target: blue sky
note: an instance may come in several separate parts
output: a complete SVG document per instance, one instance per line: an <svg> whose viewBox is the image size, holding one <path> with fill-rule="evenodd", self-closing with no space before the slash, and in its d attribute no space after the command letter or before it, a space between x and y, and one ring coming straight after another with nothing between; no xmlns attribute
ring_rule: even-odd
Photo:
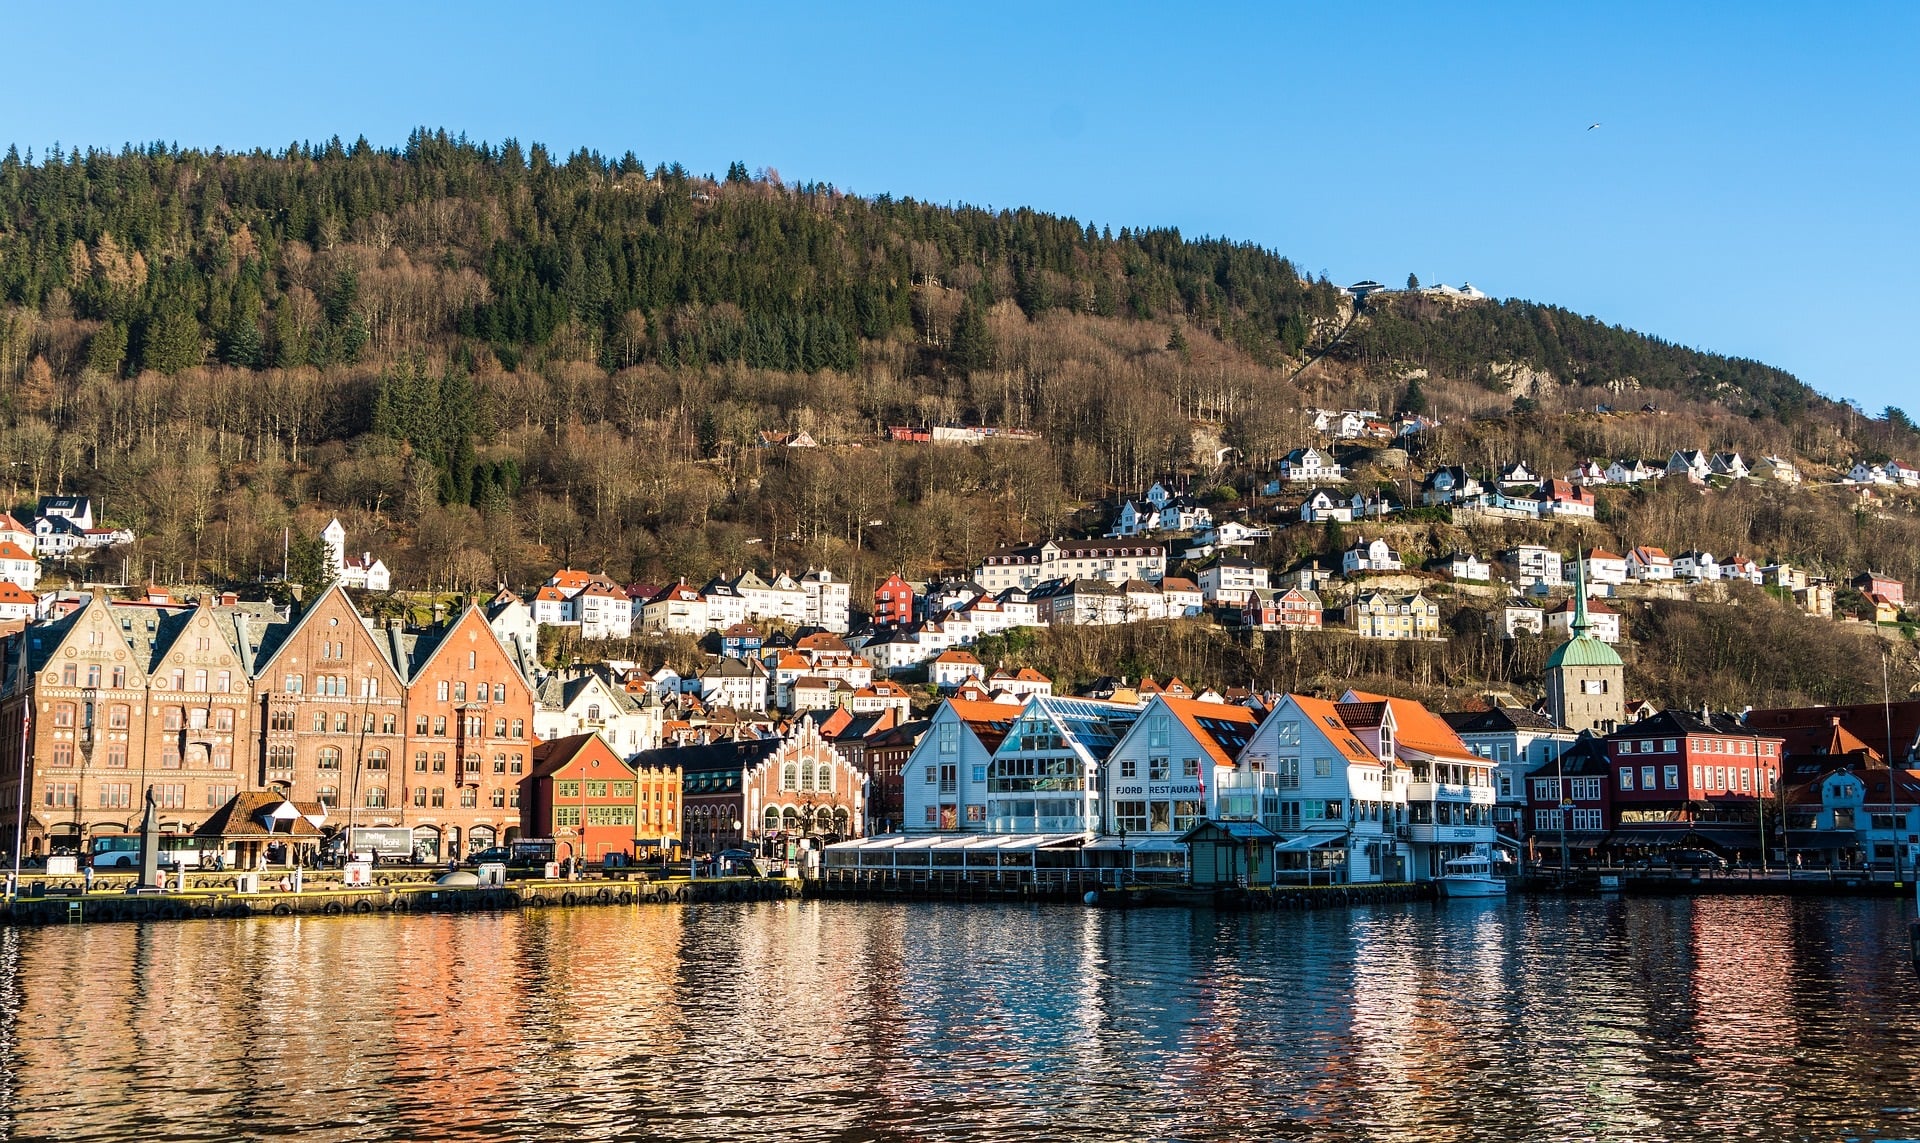
<svg viewBox="0 0 1920 1143"><path fill-rule="evenodd" d="M1920 411L1920 387L1905 334L1920 306L1914 186L1920 161L1920 6L1762 4L1457 7L1388 4L699 5L458 5L31 5L11 12L8 64L0 70L0 142L115 146L132 139L247 148L339 134L397 146L414 125L641 156L717 173L732 159L857 191L1050 210L1109 225L1162 225L1260 242L1338 280L1446 281L1559 304L1669 339L1787 367L1823 393Z"/></svg>

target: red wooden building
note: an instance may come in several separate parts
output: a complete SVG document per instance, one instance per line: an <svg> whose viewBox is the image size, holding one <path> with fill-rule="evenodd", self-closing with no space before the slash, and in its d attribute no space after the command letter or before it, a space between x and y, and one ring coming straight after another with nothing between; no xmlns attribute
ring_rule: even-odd
<svg viewBox="0 0 1920 1143"><path fill-rule="evenodd" d="M589 733L548 741L533 749L533 771L525 778L521 798L521 825L524 837L554 838L556 858L575 856L587 861L603 861L608 854L633 854L638 823L637 773L596 734Z"/></svg>
<svg viewBox="0 0 1920 1143"><path fill-rule="evenodd" d="M872 623L877 627L895 626L910 624L914 617L914 592L912 586L898 573L893 573L875 589Z"/></svg>

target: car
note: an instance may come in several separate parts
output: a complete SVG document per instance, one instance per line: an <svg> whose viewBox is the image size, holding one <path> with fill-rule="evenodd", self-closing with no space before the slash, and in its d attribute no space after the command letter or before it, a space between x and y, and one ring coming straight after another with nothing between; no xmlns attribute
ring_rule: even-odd
<svg viewBox="0 0 1920 1143"><path fill-rule="evenodd" d="M1675 849L1667 855L1672 866L1676 869L1688 869L1722 871L1727 868L1726 859L1720 855L1711 851L1700 849Z"/></svg>
<svg viewBox="0 0 1920 1143"><path fill-rule="evenodd" d="M472 854L467 857L465 864L476 867L482 864L493 863L506 864L510 862L513 856L511 850L504 846L494 846L483 849Z"/></svg>

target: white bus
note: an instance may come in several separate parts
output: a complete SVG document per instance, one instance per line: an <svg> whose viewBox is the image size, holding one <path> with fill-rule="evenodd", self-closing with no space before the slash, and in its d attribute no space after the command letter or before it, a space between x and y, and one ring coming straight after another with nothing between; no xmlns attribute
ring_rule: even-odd
<svg viewBox="0 0 1920 1143"><path fill-rule="evenodd" d="M164 869L194 869L213 864L217 856L225 868L233 868L234 856L232 850L204 849L199 839L191 835L163 835L159 840L158 865ZM90 862L96 870L119 869L137 870L140 864L141 839L137 834L99 836L92 839L90 847Z"/></svg>

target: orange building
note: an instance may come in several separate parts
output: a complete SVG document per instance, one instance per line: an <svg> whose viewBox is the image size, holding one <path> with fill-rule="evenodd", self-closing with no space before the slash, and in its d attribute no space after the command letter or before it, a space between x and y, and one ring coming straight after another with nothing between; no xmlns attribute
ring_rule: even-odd
<svg viewBox="0 0 1920 1143"><path fill-rule="evenodd" d="M457 617L414 638L407 648L409 669L404 716L406 773L395 785L407 791L400 823L413 826L416 849L427 849L440 859L462 856L511 839L508 834L521 823L518 801L533 741L533 692L478 607L470 605Z"/></svg>

